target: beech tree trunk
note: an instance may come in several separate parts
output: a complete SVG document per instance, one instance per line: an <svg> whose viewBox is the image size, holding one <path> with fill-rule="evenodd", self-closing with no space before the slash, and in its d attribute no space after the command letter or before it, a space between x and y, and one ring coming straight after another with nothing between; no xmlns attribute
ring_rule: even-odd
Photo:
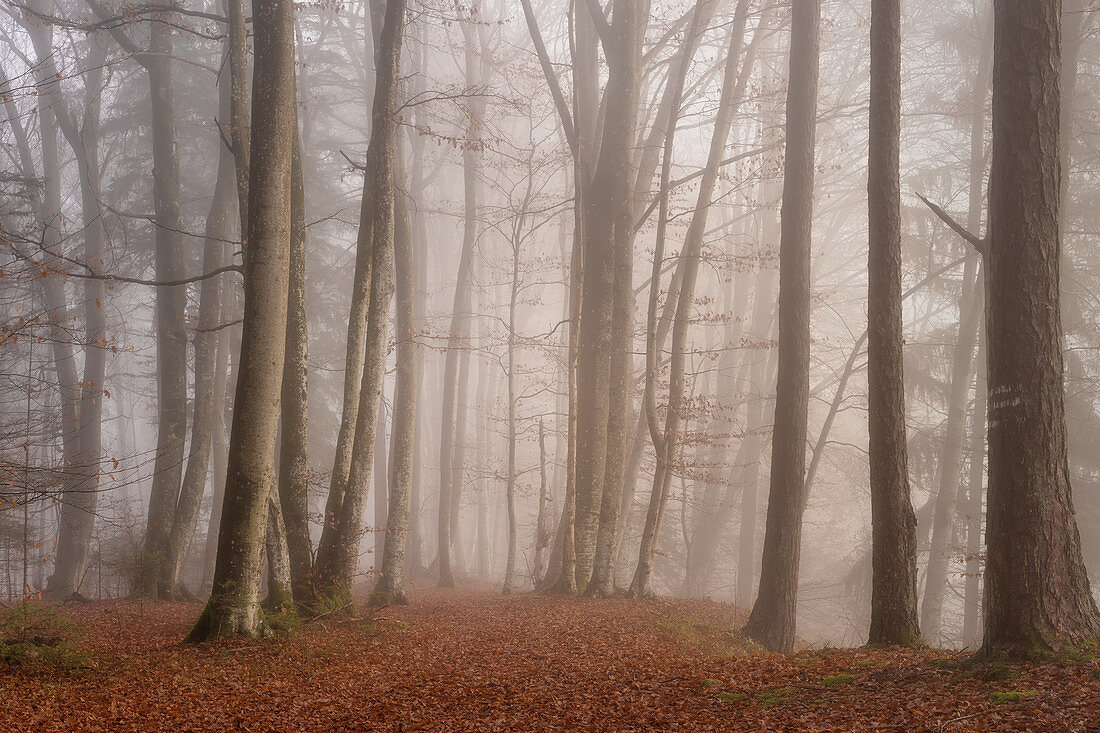
<svg viewBox="0 0 1100 733"><path fill-rule="evenodd" d="M403 193L397 193L395 206L394 245L396 312L395 326L397 369L392 411L391 456L389 467L389 498L384 547L378 580L371 597L371 605L407 604L405 589L406 550L409 534L410 507L418 409L419 347L417 340L419 332L419 313L417 309L416 270L407 199Z"/></svg>
<svg viewBox="0 0 1100 733"><path fill-rule="evenodd" d="M371 255L370 296L365 343L366 353L359 392L359 405L346 490L330 526L327 539L324 532L318 551L315 571L324 597L341 605L349 601L358 563L359 549L374 454L377 420L388 349L389 310L394 290L394 210L396 170L396 119L400 57L405 21L405 0L388 0L379 41L378 70L373 108L373 121L357 246ZM328 507L335 502L330 494Z"/></svg>
<svg viewBox="0 0 1100 733"><path fill-rule="evenodd" d="M308 447L308 331L306 307L306 268L307 236L305 218L305 199L301 144L296 114L292 152L291 233L289 268L287 328L281 396L281 413L278 488L278 497L285 528L290 578L294 602L300 603L312 601L312 547L309 522L308 479L309 470Z"/></svg>
<svg viewBox="0 0 1100 733"><path fill-rule="evenodd" d="M287 0L254 0L253 9L255 36L254 99L249 190L248 245L245 249L246 262L244 327L228 461L229 465L212 594L187 640L197 642L235 635L255 636L260 630L259 600L268 509L275 481L274 459L285 346L291 229L291 190L293 133L295 121L293 4Z"/></svg>
<svg viewBox="0 0 1100 733"><path fill-rule="evenodd" d="M590 190L584 198L584 272L578 340L578 404L585 407L578 412L574 532L577 588L584 591L592 575L607 475L609 450L623 451L623 434L616 428L613 447L609 443L609 420L618 425L625 404L618 396L612 401L613 380L621 379L628 362L622 352L629 326L623 292L616 292L616 277L620 287L632 292L625 248L633 248L632 183L635 172L633 148L639 91L640 57L638 49L646 14L635 0L616 0L604 45L609 74L603 101L605 116L598 161ZM613 490L608 509L618 513L620 497ZM622 482L615 463L623 458L619 456L612 461L612 483ZM590 4L586 9L589 13L601 11ZM620 305L616 312L616 293Z"/></svg>
<svg viewBox="0 0 1100 733"><path fill-rule="evenodd" d="M984 595L984 653L1036 658L1071 645L1096 640L1100 633L1100 620L1085 571L1072 500L1067 459L1059 280L1060 248L1059 81L1061 69L1061 0L1039 4L1018 0L995 0L992 167L990 177L990 221L987 316L989 399L988 555Z"/></svg>
<svg viewBox="0 0 1100 733"><path fill-rule="evenodd" d="M790 69L787 102L783 200L781 214L779 318L779 356L768 510L761 567L759 594L743 632L770 650L789 653L794 644L802 518L805 507L805 475L809 374L811 295L810 249L813 208L815 130L819 51L820 0L805 0L792 6Z"/></svg>
<svg viewBox="0 0 1100 733"><path fill-rule="evenodd" d="M901 118L901 0L873 0L870 34L871 68L868 189L869 229L868 363L868 418L870 477L872 512L872 564L873 574L869 644L914 644L919 638L916 587L916 521L910 498L905 418L901 268L900 132Z"/></svg>

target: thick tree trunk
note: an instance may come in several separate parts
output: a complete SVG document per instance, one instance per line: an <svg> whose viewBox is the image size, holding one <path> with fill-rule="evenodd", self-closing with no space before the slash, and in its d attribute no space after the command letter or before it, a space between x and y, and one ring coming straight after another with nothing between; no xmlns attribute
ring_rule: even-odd
<svg viewBox="0 0 1100 733"><path fill-rule="evenodd" d="M794 644L802 518L805 507L805 478L809 372L811 293L810 251L813 208L815 128L819 53L820 0L806 0L793 6L790 70L788 86L783 201L781 215L778 376L771 464L770 492L762 561L759 594L743 632L773 651L790 652Z"/></svg>
<svg viewBox="0 0 1100 733"><path fill-rule="evenodd" d="M212 595L187 639L195 642L235 635L255 636L260 630L259 599L268 509L274 486L274 460L286 332L291 213L292 146L295 115L293 4L287 0L254 0L253 12L255 35L255 83L249 188L249 242L245 250L246 262L244 329L228 460L229 464Z"/></svg>
<svg viewBox="0 0 1100 733"><path fill-rule="evenodd" d="M913 644L920 638L916 606L916 521L910 498L905 417L901 267L900 137L901 114L901 0L873 0L870 34L871 64L868 193L869 225L868 369L868 407L869 452L872 517L872 560L873 576L869 644Z"/></svg>
<svg viewBox="0 0 1100 733"><path fill-rule="evenodd" d="M1023 0L994 0L995 38L993 85L993 147L990 180L990 246L988 260L989 480L988 491L988 556L984 597L985 635L982 649L987 655L1005 652L1014 656L1039 657L1069 645L1096 640L1100 633L1100 617L1089 589L1072 502L1067 458L1059 286L1059 81L1061 65L1061 1L1037 4Z"/></svg>

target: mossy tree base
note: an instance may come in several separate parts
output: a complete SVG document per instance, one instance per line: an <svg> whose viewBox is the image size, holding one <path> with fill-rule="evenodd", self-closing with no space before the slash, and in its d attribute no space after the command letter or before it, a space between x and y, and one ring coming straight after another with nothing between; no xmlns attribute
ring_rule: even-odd
<svg viewBox="0 0 1100 733"><path fill-rule="evenodd" d="M185 639L185 643L200 643L236 637L256 638L263 635L263 625L260 618L260 610L258 604L237 605L224 605L211 601L206 606L188 635Z"/></svg>
<svg viewBox="0 0 1100 733"><path fill-rule="evenodd" d="M378 583L368 599L368 606L375 608L393 605L398 605L402 606L409 605L409 601L407 595L403 586L395 586L384 578L378 581Z"/></svg>

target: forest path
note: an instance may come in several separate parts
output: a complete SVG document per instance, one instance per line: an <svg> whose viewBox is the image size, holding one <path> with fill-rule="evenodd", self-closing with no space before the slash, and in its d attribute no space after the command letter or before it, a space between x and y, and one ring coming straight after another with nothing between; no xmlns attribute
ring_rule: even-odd
<svg viewBox="0 0 1100 733"><path fill-rule="evenodd" d="M701 601L590 600L522 595L502 597L486 586L453 590L419 589L412 593L413 604L346 619L323 618L282 639L188 647L179 642L201 608L195 604L99 603L62 612L83 629L79 643L89 648L94 669L0 673L0 731L293 731L771 731L1100 730L1100 688L1095 661L1027 668L992 682L954 666L960 656L933 650L810 650L791 657L731 652L744 644L726 632L743 621L744 612L727 605Z"/></svg>

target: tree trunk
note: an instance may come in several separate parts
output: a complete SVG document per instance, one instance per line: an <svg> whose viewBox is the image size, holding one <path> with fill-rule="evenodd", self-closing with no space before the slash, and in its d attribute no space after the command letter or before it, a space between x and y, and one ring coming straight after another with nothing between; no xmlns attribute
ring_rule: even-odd
<svg viewBox="0 0 1100 733"><path fill-rule="evenodd" d="M901 111L901 0L875 0L872 5L868 199L869 221L868 372L868 405L869 455L872 510L872 560L873 576L869 644L914 644L920 636L916 606L916 521L910 498L905 418L901 268L900 138Z"/></svg>
<svg viewBox="0 0 1100 733"><path fill-rule="evenodd" d="M407 199L404 194L398 192L395 204L394 247L396 310L395 334L397 342L397 370L392 409L391 452L389 480L389 501L384 546L378 580L371 597L372 606L407 602L405 590L406 547L409 534L410 500L412 493L412 475L417 431L416 426L420 361L417 339L419 332L419 312L417 308L416 271Z"/></svg>
<svg viewBox="0 0 1100 733"><path fill-rule="evenodd" d="M105 281L89 280L84 290L85 344L84 373L80 386L77 413L76 459L67 480L60 513L54 572L47 581L46 596L64 599L79 589L89 562L99 489L99 471L102 458L102 399L106 357ZM84 112L79 127L63 106L54 104L62 131L76 156L80 179L84 247L83 260L89 263L104 262L106 234L103 227L100 204L100 175L99 142L102 72L106 52L100 43L94 41L86 62ZM40 58L53 55L50 48L36 48ZM60 87L52 87L49 97L56 100L60 97ZM48 64L55 78L61 79L52 60Z"/></svg>
<svg viewBox="0 0 1100 733"><path fill-rule="evenodd" d="M378 72L373 108L373 126L368 152L368 172L365 178L358 242L359 251L368 250L371 257L370 297L360 398L346 491L333 520L327 543L324 533L318 550L315 573L323 590L323 598L341 605L349 601L358 561L358 551L373 459L377 421L388 346L389 311L394 288L394 205L396 186L396 112L398 96L398 79L406 6L404 0L390 0L386 5L379 45ZM329 507L334 502L330 494Z"/></svg>
<svg viewBox="0 0 1100 733"><path fill-rule="evenodd" d="M226 432L227 380L230 334L226 328L219 330L215 370L213 422L211 430L213 487L210 515L205 542L202 579L200 585L200 596L207 596L211 591L216 560L218 536L224 499L227 467L227 437ZM222 308L222 321L227 322L230 311L228 298L223 297Z"/></svg>
<svg viewBox="0 0 1100 733"><path fill-rule="evenodd" d="M374 519L371 531L373 542L373 568L375 573L379 572L382 566L388 513L389 491L389 472L386 434L387 430L385 404L381 404L378 410L374 441L374 454L372 486L374 490Z"/></svg>
<svg viewBox="0 0 1100 733"><path fill-rule="evenodd" d="M156 288L157 379L158 389L158 434L145 543L145 572L138 591L145 595L163 597L173 593L173 555L170 536L180 497L187 419L187 343L184 316L187 287L180 285ZM184 276L180 207L180 172L177 146L172 83L172 28L168 24L154 23L148 52L137 57L147 71L152 109L153 177L155 220L155 271L158 281L176 280ZM182 545L188 532L184 527L177 542ZM190 497L183 513L185 520L190 514Z"/></svg>
<svg viewBox="0 0 1100 733"><path fill-rule="evenodd" d="M287 540L287 532L279 502L273 494L268 503L268 513L265 542L265 551L267 566L268 593L262 604L263 608L267 611L279 613L290 611L294 608L290 559Z"/></svg>
<svg viewBox="0 0 1100 733"><path fill-rule="evenodd" d="M1089 589L1072 502L1067 459L1059 285L1059 81L1061 65L1061 1L1039 4L1018 0L994 0L995 38L993 85L993 147L990 180L990 222L987 313L989 398L988 556L984 597L985 633L982 652L1036 658L1070 645L1095 640L1100 633L1100 617Z"/></svg>
<svg viewBox="0 0 1100 733"><path fill-rule="evenodd" d="M282 410L280 432L278 491L279 503L285 525L290 577L294 601L300 603L312 601L312 549L309 521L308 480L309 469L308 450L308 331L306 307L306 269L307 235L305 221L305 200L301 153L301 144L296 115L292 153L291 233L289 268L287 330L281 398Z"/></svg>
<svg viewBox="0 0 1100 733"><path fill-rule="evenodd" d="M592 575L607 475L609 451L622 451L624 434L616 427L624 417L623 386L618 383L629 363L625 355L629 326L629 305L623 300L632 290L627 252L633 245L632 186L635 171L633 151L639 91L640 55L638 48L647 14L632 0L616 0L604 50L610 71L603 101L606 112L598 161L590 190L584 198L584 272L578 340L578 403L585 408L578 413L574 533L577 587L583 591ZM611 483L616 485L609 500L609 510L618 513L621 487L620 456L613 456ZM616 277L628 293L616 293ZM614 447L609 444L609 427L613 428ZM587 12L600 12L590 5Z"/></svg>
<svg viewBox="0 0 1100 733"><path fill-rule="evenodd" d="M805 509L805 474L809 376L811 293L810 249L813 208L815 127L819 54L820 0L806 0L793 6L790 66L787 102L783 200L781 217L779 320L779 356L768 510L764 542L759 593L743 632L769 649L789 653L794 644L802 517Z"/></svg>
<svg viewBox="0 0 1100 733"><path fill-rule="evenodd" d="M195 395L189 456L169 534L167 548L167 568L170 593L174 598L180 594L184 570L194 536L209 471L214 419L217 352L222 312L223 276L204 279L201 285L198 320L194 340L195 362ZM226 249L224 241L227 237L235 189L233 156L218 137L216 142L218 146L218 165L212 203L207 216L204 246L203 273L212 272L226 263ZM229 113L230 90L226 84L220 90L219 116Z"/></svg>
<svg viewBox="0 0 1100 733"><path fill-rule="evenodd" d="M246 261L244 329L229 452L227 482L212 595L187 639L195 642L236 635L255 636L260 630L259 599L268 508L274 485L274 459L286 332L291 212L292 145L295 114L293 4L287 0L255 0L253 10L255 37L255 83L249 189L249 243L245 250Z"/></svg>

